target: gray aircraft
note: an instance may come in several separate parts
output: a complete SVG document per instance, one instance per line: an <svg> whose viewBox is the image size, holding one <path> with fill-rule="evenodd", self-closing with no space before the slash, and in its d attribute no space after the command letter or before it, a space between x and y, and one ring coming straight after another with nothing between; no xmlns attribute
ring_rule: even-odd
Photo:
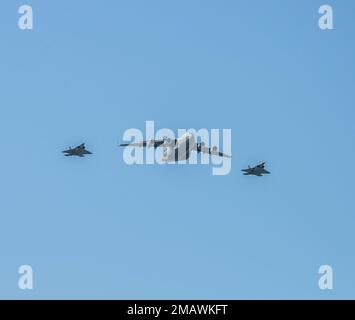
<svg viewBox="0 0 355 320"><path fill-rule="evenodd" d="M198 153L204 153L208 154L227 158L231 158L231 156L218 151L216 146L212 147L213 148L206 147L204 142L196 142L195 134L191 133L185 133L177 139L172 139L165 137L159 140L151 140L133 143L128 143L120 144L120 146L125 147L153 147L155 148L162 147L164 155L162 159L163 162L176 162L189 159L192 151L196 151ZM167 150L169 147L169 151Z"/></svg>
<svg viewBox="0 0 355 320"><path fill-rule="evenodd" d="M244 172L244 175L250 175L263 176L263 174L270 174L270 172L264 169L265 167L265 162L262 163L254 167L247 166L249 167L246 169L244 169L240 170Z"/></svg>
<svg viewBox="0 0 355 320"><path fill-rule="evenodd" d="M65 153L65 156L73 156L84 157L85 154L93 154L90 151L86 150L85 145L85 143L82 143L82 144L74 148L69 147L69 149L61 152Z"/></svg>

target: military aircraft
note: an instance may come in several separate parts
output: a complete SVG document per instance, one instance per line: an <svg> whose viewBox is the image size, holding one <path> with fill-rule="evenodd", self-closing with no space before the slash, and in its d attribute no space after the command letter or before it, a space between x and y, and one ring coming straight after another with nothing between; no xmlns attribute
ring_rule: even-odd
<svg viewBox="0 0 355 320"><path fill-rule="evenodd" d="M244 172L244 175L250 175L263 176L263 174L270 174L270 172L264 169L265 167L265 162L262 163L254 167L247 166L249 167L246 169L244 169L240 170Z"/></svg>
<svg viewBox="0 0 355 320"><path fill-rule="evenodd" d="M90 151L86 150L85 145L85 143L82 143L82 144L74 148L69 147L69 149L61 152L65 153L65 156L75 156L84 157L85 154L93 154Z"/></svg>
<svg viewBox="0 0 355 320"><path fill-rule="evenodd" d="M177 139L172 139L165 137L161 139L155 140L151 140L133 143L128 143L120 144L120 146L125 147L131 146L136 147L155 147L153 148L163 147L163 155L162 162L176 162L186 160L190 157L192 151L196 151L198 153L205 153L222 157L231 158L231 156L218 151L216 146L210 148L205 146L204 142L197 143L193 133L186 133Z"/></svg>

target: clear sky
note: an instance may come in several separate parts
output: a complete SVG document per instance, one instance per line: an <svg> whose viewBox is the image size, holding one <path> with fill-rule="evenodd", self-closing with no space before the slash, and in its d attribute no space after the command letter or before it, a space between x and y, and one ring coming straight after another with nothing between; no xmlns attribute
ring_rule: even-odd
<svg viewBox="0 0 355 320"><path fill-rule="evenodd" d="M186 0L80 1L0 0L0 136L1 146L0 169L0 298L35 299L39 298L158 299L178 298L193 299L355 298L354 215L355 150L354 101L355 88L354 1L290 0ZM146 120L154 120L157 128L232 128L232 172L225 176L212 176L210 165L155 165L127 166L117 145L128 127L144 130ZM318 28L318 8L327 2L334 8L334 30L322 31ZM18 28L18 7L25 3L32 5L34 13L34 29L23 31ZM32 265L34 273L34 289L25 291L18 289L18 267L24 264ZM318 288L318 268L325 264L332 265L334 274L334 289L323 291ZM65 158L60 151L85 141L93 155L85 158ZM261 178L242 175L240 169L264 160L272 174Z"/></svg>

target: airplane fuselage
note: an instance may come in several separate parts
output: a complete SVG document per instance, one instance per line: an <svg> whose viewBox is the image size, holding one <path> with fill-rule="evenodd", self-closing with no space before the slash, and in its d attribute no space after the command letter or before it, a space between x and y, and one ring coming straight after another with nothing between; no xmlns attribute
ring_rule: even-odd
<svg viewBox="0 0 355 320"><path fill-rule="evenodd" d="M78 157L84 156L82 155L86 153L82 151L84 150L71 149L73 150L70 151L65 153L67 154L64 155L69 156L80 156Z"/></svg>
<svg viewBox="0 0 355 320"><path fill-rule="evenodd" d="M86 150L84 145L81 145L77 147L72 149L73 148L69 148L68 150L63 151L64 154L65 152L65 156L73 156L84 157L85 154L93 154L90 151Z"/></svg>
<svg viewBox="0 0 355 320"><path fill-rule="evenodd" d="M243 171L245 175L251 175L262 176L264 174L269 174L271 173L263 168L265 167L259 167L257 166L255 167L241 170Z"/></svg>
<svg viewBox="0 0 355 320"><path fill-rule="evenodd" d="M195 148L196 143L194 135L191 133L187 133L183 135L178 139L177 138L175 145L169 146L167 146L167 154L163 157L163 161L168 162L175 162L187 160L190 156L191 153Z"/></svg>

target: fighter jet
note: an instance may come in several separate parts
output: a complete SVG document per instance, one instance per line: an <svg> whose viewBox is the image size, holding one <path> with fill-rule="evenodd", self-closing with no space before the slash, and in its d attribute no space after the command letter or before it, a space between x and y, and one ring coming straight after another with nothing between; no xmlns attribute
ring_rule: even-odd
<svg viewBox="0 0 355 320"><path fill-rule="evenodd" d="M91 152L85 149L85 143L82 143L82 144L74 148L69 147L69 149L61 152L65 153L65 156L73 156L84 157L85 154L92 154Z"/></svg>
<svg viewBox="0 0 355 320"><path fill-rule="evenodd" d="M212 155L216 155L222 157L231 158L231 156L218 151L216 146L210 148L205 146L204 142L197 143L193 133L187 133L176 139L172 139L165 137L163 139L155 140L151 140L133 143L128 143L120 144L120 146L125 147L133 146L134 147L155 147L153 148L163 147L163 155L162 162L176 162L186 160L190 157L192 151L196 151L198 153L206 153Z"/></svg>
<svg viewBox="0 0 355 320"><path fill-rule="evenodd" d="M264 169L265 165L265 162L262 163L254 167L247 166L249 167L246 169L244 169L240 170L244 172L244 175L250 175L263 176L263 174L270 174L270 172Z"/></svg>

